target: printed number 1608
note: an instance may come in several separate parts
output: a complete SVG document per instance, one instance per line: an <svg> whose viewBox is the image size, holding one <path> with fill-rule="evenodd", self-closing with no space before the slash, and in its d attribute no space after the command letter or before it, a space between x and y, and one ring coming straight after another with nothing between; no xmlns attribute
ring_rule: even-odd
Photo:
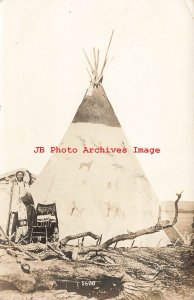
<svg viewBox="0 0 194 300"><path fill-rule="evenodd" d="M95 283L97 282L93 281L83 281L81 282L82 286L95 286Z"/></svg>

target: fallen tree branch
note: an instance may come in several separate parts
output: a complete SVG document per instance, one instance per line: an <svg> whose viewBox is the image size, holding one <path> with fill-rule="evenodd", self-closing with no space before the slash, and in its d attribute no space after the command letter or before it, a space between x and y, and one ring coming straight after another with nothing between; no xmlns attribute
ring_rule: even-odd
<svg viewBox="0 0 194 300"><path fill-rule="evenodd" d="M55 249L51 244L47 243L48 248L49 248L61 258L64 260L70 260L63 254L64 253L60 251Z"/></svg>
<svg viewBox="0 0 194 300"><path fill-rule="evenodd" d="M175 202L175 215L173 220L171 224L172 225L167 227L171 227L176 224L178 217L178 203L180 199L183 192L183 190L179 195L177 192L176 196L177 194L177 200Z"/></svg>
<svg viewBox="0 0 194 300"><path fill-rule="evenodd" d="M39 260L40 262L40 257L39 259L38 255L31 254L31 253L25 250L23 250L17 245L13 242L9 240L8 236L5 233L1 226L0 225L0 229L4 236L7 240L10 246L14 249L28 256L32 259L35 260Z"/></svg>
<svg viewBox="0 0 194 300"><path fill-rule="evenodd" d="M93 232L86 232L82 233L73 235L67 236L63 239L60 242L61 245L64 246L66 245L68 241L76 239L81 238L88 236L98 241L100 241L100 239L101 237L97 235L92 233Z"/></svg>
<svg viewBox="0 0 194 300"><path fill-rule="evenodd" d="M102 247L107 249L109 246L120 241L130 240L134 239L143 235L150 234L154 234L152 233L158 232L164 229L172 227L176 224L178 216L178 203L180 199L183 192L179 193L181 194L175 194L177 195L177 199L175 202L175 215L173 221L172 220L171 224L169 220L161 221L161 209L159 208L158 220L156 225L148 228L139 230L135 232L129 232L129 230L127 234L124 234L118 235L108 240L103 244L102 243Z"/></svg>

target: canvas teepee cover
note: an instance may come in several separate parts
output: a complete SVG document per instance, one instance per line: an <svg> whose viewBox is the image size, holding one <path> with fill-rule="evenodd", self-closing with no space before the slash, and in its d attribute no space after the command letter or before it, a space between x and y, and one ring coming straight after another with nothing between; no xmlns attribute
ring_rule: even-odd
<svg viewBox="0 0 194 300"><path fill-rule="evenodd" d="M105 62L100 73L98 75L98 53L95 57L94 67L92 67L86 55L86 57L91 68L91 83L80 105L70 126L58 147L63 148L69 147L78 149L77 153L54 153L34 184L32 190L33 197L36 203L56 203L59 222L59 228L60 238L73 234L89 231L99 235L103 234L103 241L118 234L127 233L127 230L134 231L151 226L156 225L159 206L158 200L151 187L132 149L129 145L117 118L101 84L103 71L107 58L107 53L105 58ZM156 245L160 239L164 245L169 240L164 232L160 232L153 235L144 236L137 239L136 243L143 241L143 245ZM100 146L104 148L128 148L128 153L83 153L84 147L91 148L99 148ZM127 241L129 246L132 241Z"/></svg>
<svg viewBox="0 0 194 300"><path fill-rule="evenodd" d="M103 240L128 231L134 231L154 225L157 221L158 207L159 207L158 200L153 191L137 159L128 143L117 118L107 97L102 86L95 87L91 84L68 130L60 143L59 148L78 148L77 153L57 153L52 156L34 184L32 192L35 201L42 203L51 203L56 202L59 222L60 237L87 231L91 231L97 234L103 234ZM128 148L128 153L83 153L84 146L94 148L105 147L114 148ZM144 241L154 242L163 236L164 238L164 233L158 233L158 238L151 236L143 237Z"/></svg>

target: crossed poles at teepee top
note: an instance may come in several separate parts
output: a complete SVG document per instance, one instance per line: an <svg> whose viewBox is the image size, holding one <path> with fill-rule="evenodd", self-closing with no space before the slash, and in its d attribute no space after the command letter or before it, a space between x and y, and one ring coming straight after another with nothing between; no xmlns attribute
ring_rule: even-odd
<svg viewBox="0 0 194 300"><path fill-rule="evenodd" d="M87 71L90 77L91 81L91 82L93 85L93 87L97 87L101 84L103 77L103 72L105 68L107 61L108 57L108 53L111 43L114 31L113 29L111 36L106 53L105 57L104 62L101 69L99 73L98 74L99 62L99 49L96 50L93 46L94 64L93 66L89 59L83 47L83 51L87 61L90 68L90 71L87 67ZM91 74L90 72L91 71Z"/></svg>

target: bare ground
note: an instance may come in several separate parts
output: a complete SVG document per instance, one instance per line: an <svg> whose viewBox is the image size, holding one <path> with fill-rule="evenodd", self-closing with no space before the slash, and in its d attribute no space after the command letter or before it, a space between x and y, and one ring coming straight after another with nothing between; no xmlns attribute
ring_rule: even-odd
<svg viewBox="0 0 194 300"><path fill-rule="evenodd" d="M0 300L42 300L71 299L75 300L96 299L100 300L107 299L123 300L127 299L154 300L194 300L194 262L193 249L190 247L167 247L165 248L137 248L127 249L118 248L116 249L110 248L103 253L87 256L87 260L83 260L81 255L77 261L68 260L70 261L63 260L53 253L45 257L45 261L34 261L28 257L23 263L18 253L17 258L7 253L7 249L0 249ZM29 270L24 268L26 262ZM106 257L106 263L103 262Z"/></svg>

